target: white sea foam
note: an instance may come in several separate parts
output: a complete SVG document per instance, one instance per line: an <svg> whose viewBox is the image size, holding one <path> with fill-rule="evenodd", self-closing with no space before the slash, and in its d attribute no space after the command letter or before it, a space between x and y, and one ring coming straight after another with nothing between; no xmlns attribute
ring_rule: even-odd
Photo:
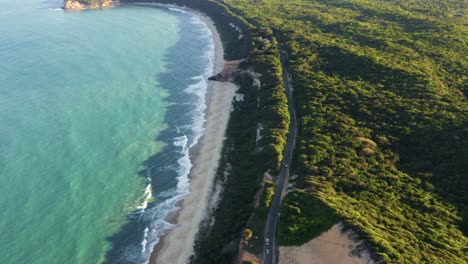
<svg viewBox="0 0 468 264"><path fill-rule="evenodd" d="M208 27L199 17L193 16L191 23L197 25L202 25L203 36L208 40L208 44L203 56L208 60L208 66L204 71L203 75L193 77L192 79L198 81L194 84L188 86L184 91L184 92L196 95L197 97L197 110L194 115L193 119L194 123L192 130L195 136L189 147L190 148L197 144L202 135L204 131L205 115L205 111L207 107L206 102L206 96L208 85L208 78L213 75L214 71L214 60L215 46L213 39L213 35L211 31Z"/></svg>
<svg viewBox="0 0 468 264"><path fill-rule="evenodd" d="M214 50L215 48L212 33L208 27L200 18L193 16L191 23L202 26L201 41L208 43L203 50L204 51L203 58L207 60L207 66L204 72L200 75L192 78L194 83L188 86L184 91L185 93L195 95L196 99L194 103L190 103L195 106L191 114L191 120L190 124L176 127L176 131L180 136L174 138L173 145L178 148L182 155L177 162L178 165L176 169L177 175L177 184L175 188L160 193L155 195L156 200L161 201L154 206L146 208L141 218L144 223L148 223L149 226L145 228L139 251L141 255L137 258L134 254L126 254L128 260L137 263L147 263L153 248L159 241L161 237L177 226L166 221L167 216L175 212L180 209L178 203L186 197L189 193L189 186L190 180L188 176L193 165L191 162L189 152L192 147L196 145L202 136L204 131L206 103L206 95L208 87L208 78L214 73ZM170 10L185 13L186 11L171 7ZM173 168L170 164L167 168Z"/></svg>
<svg viewBox="0 0 468 264"><path fill-rule="evenodd" d="M188 142L188 138L187 135L183 134L185 135L174 138L174 143L173 141L174 146L178 147L182 147L182 152L184 151L187 146Z"/></svg>
<svg viewBox="0 0 468 264"><path fill-rule="evenodd" d="M142 251L140 252L144 253L146 250L147 238L146 240L148 233L149 229L147 226L144 230L144 233L142 243L141 241Z"/></svg>
<svg viewBox="0 0 468 264"><path fill-rule="evenodd" d="M148 204L148 203L152 198L152 191L151 178L148 178L148 182L149 182L146 187L144 191L144 196L143 201L138 207L137 205L137 209L141 210L145 210L147 208Z"/></svg>
<svg viewBox="0 0 468 264"><path fill-rule="evenodd" d="M172 11L184 13L188 13L188 12L178 8L171 7L167 8Z"/></svg>

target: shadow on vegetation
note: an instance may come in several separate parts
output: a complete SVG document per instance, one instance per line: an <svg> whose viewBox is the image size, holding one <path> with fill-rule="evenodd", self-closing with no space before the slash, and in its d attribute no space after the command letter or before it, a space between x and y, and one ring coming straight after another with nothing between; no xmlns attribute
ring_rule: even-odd
<svg viewBox="0 0 468 264"><path fill-rule="evenodd" d="M318 236L328 230L340 220L335 211L320 200L309 193L302 191L295 191L288 194L285 198L281 207L281 215L278 228L278 235L277 235L280 245L290 245L299 246Z"/></svg>
<svg viewBox="0 0 468 264"><path fill-rule="evenodd" d="M352 2L340 1L334 2L326 1L322 3L328 6L332 6L338 8L343 8L352 10L361 13L361 16L357 19L364 21L374 18L378 18L379 20L383 20L396 23L406 31L409 32L422 32L424 33L428 31L435 32L443 32L443 28L440 27L439 22L415 17L411 17L400 10L393 10L386 8L366 6L359 2Z"/></svg>
<svg viewBox="0 0 468 264"><path fill-rule="evenodd" d="M443 201L452 204L458 212L458 216L462 218L457 221L462 232L468 236L468 192L468 176L467 172L468 164L467 156L468 158L468 122L461 123L459 124L451 124L441 129L430 127L416 131L405 137L403 137L399 144L400 164L400 169L415 177L419 178L421 182L420 186L427 191L437 193L439 198ZM426 210L427 213L432 213L431 209L422 204L413 205L422 210Z"/></svg>
<svg viewBox="0 0 468 264"><path fill-rule="evenodd" d="M454 120L437 124L428 122L429 115L435 118L439 115L436 106L426 110L424 116L421 112L425 99L433 99L433 93L422 75L411 74L402 70L389 68L375 62L369 58L350 53L337 47L319 48L318 53L323 63L322 69L329 75L337 75L342 79L357 81L363 80L373 85L379 85L380 92L388 91L394 95L385 98L403 102L412 97L414 109L406 110L395 105L393 112L376 105L375 101L367 99L362 95L355 100L345 101L349 105L353 105L357 110L353 111L353 118L370 122L374 119L373 130L378 133L380 128L384 130L393 126L395 130L395 135L400 138L394 150L400 157L399 165L403 171L414 177L418 177L421 181L421 186L424 190L438 194L440 199L455 206L461 219L457 221L465 235L468 233L468 215L464 212L468 211L468 197L466 193L468 186L468 178L466 171L468 164L466 158L468 154L468 137L467 124L460 121ZM385 124L388 128L378 124L382 122L374 118L381 111L388 111L387 116L392 116L391 112L396 113ZM413 204L409 203L414 207L433 213L432 209L422 204ZM370 111L358 111L365 107ZM421 102L416 101L423 98Z"/></svg>
<svg viewBox="0 0 468 264"><path fill-rule="evenodd" d="M375 62L371 58L357 55L336 47L326 47L324 48L319 48L318 53L323 62L322 68L328 75L338 75L343 79L355 81L364 80L372 84L382 84L384 89L397 92L398 94L409 97L415 94L416 89L421 88L421 93L423 87L427 85L427 81L424 81L424 77L419 75L411 74L402 70L390 68Z"/></svg>
<svg viewBox="0 0 468 264"><path fill-rule="evenodd" d="M237 247L240 239L240 235L253 209L253 197L258 188L258 184L262 177L263 165L259 162L255 147L256 132L255 127L257 120L256 115L252 114L256 109L256 89L245 89L248 85L240 85L241 89L237 92L245 94L244 101L239 101L234 103L234 110L231 115L226 132L227 139L224 144L222 158L217 173L217 180L224 181L224 186L229 186L229 188L224 189L214 213L216 217L214 222L210 229L202 232L195 245L195 250L197 253L197 258L193 259L191 263L209 264L213 263L231 263L237 252ZM229 177L225 178L226 167L228 169Z"/></svg>

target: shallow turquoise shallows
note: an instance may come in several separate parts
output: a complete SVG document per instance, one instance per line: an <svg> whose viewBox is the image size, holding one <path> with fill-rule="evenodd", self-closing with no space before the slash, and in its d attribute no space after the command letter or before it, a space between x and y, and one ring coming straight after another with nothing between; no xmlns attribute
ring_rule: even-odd
<svg viewBox="0 0 468 264"><path fill-rule="evenodd" d="M187 150L196 143L202 132L207 78L212 72L213 49L210 31L194 15L173 9L127 6L111 9L74 12L58 9L62 1L32 0L20 1L0 0L0 264L103 263L146 263L157 238L173 227L163 219L188 192L187 174L190 167Z"/></svg>

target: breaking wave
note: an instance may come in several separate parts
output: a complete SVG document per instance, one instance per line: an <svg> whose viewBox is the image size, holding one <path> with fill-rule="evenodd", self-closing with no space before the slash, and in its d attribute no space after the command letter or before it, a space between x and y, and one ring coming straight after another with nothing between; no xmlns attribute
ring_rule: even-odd
<svg viewBox="0 0 468 264"><path fill-rule="evenodd" d="M202 35L201 33L202 41L209 43L203 49L203 59L206 63L206 68L202 74L191 78L193 83L187 86L182 92L186 94L194 95L196 99L188 103L193 106L189 114L189 123L173 128L177 134L173 139L172 144L180 156L177 161L177 164L168 164L164 169L175 171L177 175L176 179L178 184L173 188L153 195L152 190L151 179L148 177L148 184L145 189L143 196L145 197L144 201L137 207L137 211L132 213L130 217L138 221L143 224L141 242L137 245L132 245L126 248L123 255L125 260L134 263L148 263L152 251L155 245L159 242L161 237L165 235L172 229L178 226L171 223L166 220L171 214L175 214L180 208L180 203L189 193L190 182L189 175L191 169L193 165L190 159L190 149L196 145L204 133L206 102L206 97L208 86L208 78L214 73L214 43L212 33L206 24L199 18L192 14L192 19L190 23L201 27ZM169 10L179 12L186 13L188 12L175 8L169 8ZM157 175L150 175L156 178ZM149 202L154 199L156 202Z"/></svg>

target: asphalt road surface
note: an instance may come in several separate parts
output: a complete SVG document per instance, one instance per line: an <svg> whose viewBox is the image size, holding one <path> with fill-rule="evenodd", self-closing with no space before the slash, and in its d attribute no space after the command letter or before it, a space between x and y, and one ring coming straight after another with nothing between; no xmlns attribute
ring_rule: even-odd
<svg viewBox="0 0 468 264"><path fill-rule="evenodd" d="M288 139L284 151L283 159L281 169L276 184L274 196L271 202L265 232L264 241L263 264L271 264L276 263L276 254L275 250L276 248L275 233L277 224L279 217L279 210L282 198L286 190L289 176L289 170L291 163L292 155L295 145L297 133L297 119L294 100L292 94L292 90L289 83L288 73L284 63L284 55L281 51L281 62L283 70L283 80L288 102L288 108L291 118Z"/></svg>

